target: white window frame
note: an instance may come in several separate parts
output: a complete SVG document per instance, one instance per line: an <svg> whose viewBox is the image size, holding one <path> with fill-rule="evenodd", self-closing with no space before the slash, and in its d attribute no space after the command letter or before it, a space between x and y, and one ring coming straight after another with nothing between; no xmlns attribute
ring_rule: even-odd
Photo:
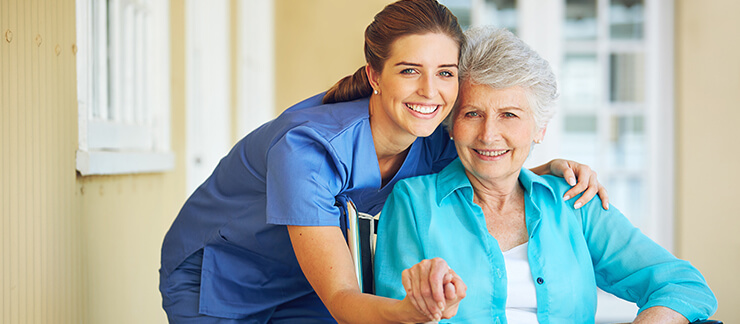
<svg viewBox="0 0 740 324"><path fill-rule="evenodd" d="M77 45L78 141L76 164L77 170L83 175L106 174L123 174L167 171L174 169L174 155L170 148L170 55L169 0L76 0Z"/></svg>

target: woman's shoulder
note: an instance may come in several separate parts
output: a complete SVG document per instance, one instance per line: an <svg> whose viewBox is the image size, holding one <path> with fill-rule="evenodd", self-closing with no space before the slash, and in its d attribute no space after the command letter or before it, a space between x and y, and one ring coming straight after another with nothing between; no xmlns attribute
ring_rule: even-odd
<svg viewBox="0 0 740 324"><path fill-rule="evenodd" d="M307 99L287 109L276 118L275 122L278 124L288 128L301 127L308 127L328 138L336 136L355 126L364 124L369 118L368 106L369 102L369 98L363 98L352 101L327 104L320 103L323 93Z"/></svg>

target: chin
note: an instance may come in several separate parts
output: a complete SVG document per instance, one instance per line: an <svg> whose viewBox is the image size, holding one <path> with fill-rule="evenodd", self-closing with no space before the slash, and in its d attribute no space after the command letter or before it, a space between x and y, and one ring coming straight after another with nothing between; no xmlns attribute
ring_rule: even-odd
<svg viewBox="0 0 740 324"><path fill-rule="evenodd" d="M417 137L427 137L433 134L436 129L435 127L435 129L427 130L418 130L412 133Z"/></svg>

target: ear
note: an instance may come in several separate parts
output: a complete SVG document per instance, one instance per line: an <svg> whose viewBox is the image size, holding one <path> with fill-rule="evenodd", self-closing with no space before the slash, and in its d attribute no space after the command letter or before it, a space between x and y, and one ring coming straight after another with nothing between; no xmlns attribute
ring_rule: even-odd
<svg viewBox="0 0 740 324"><path fill-rule="evenodd" d="M544 126L538 130L537 131L534 137L535 144L536 143L541 143L544 138L546 132L547 126L546 124L545 126Z"/></svg>
<svg viewBox="0 0 740 324"><path fill-rule="evenodd" d="M369 82L371 86L374 90L380 91L379 83L380 73L374 70L370 65L371 64L366 64L365 69Z"/></svg>

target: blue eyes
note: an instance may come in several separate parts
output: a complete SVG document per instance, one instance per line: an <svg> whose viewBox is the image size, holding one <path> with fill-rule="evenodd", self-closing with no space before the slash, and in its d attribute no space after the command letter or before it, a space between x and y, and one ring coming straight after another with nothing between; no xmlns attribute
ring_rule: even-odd
<svg viewBox="0 0 740 324"><path fill-rule="evenodd" d="M465 116L468 117L478 117L482 115L477 112L473 111L472 111L465 113ZM510 112L505 112L501 115L505 118L514 118L519 117L515 114Z"/></svg>
<svg viewBox="0 0 740 324"><path fill-rule="evenodd" d="M415 69L411 68L406 68L408 69L404 69L399 73L404 74L412 74L417 73L419 72ZM439 72L439 75L443 77L454 77L454 75L452 72L448 71L443 71Z"/></svg>

